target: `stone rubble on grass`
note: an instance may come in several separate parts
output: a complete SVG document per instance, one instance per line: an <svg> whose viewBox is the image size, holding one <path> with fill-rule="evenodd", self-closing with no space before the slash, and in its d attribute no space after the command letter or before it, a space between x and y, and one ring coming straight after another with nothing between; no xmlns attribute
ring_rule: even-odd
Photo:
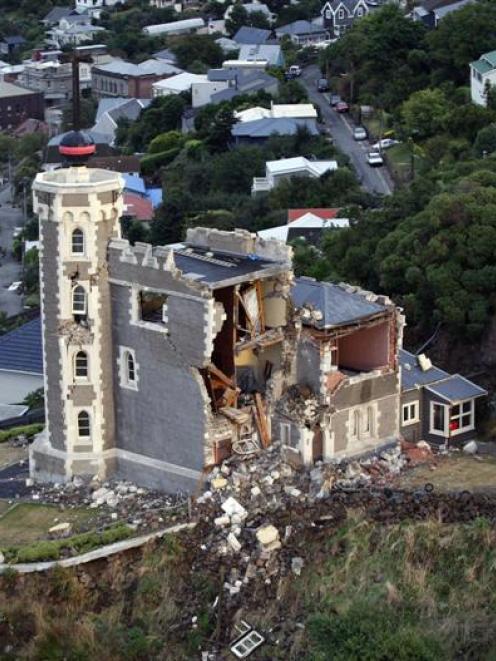
<svg viewBox="0 0 496 661"><path fill-rule="evenodd" d="M471 455L475 455L478 451L478 449L476 441L472 440L471 440L463 446L463 452L466 454Z"/></svg>
<svg viewBox="0 0 496 661"><path fill-rule="evenodd" d="M51 527L48 532L52 535L60 537L66 536L70 534L72 527L71 523L67 522L61 522Z"/></svg>

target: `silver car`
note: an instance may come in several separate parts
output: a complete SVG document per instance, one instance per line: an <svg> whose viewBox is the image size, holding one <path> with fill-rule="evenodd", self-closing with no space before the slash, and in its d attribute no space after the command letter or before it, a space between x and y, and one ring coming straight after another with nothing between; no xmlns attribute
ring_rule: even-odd
<svg viewBox="0 0 496 661"><path fill-rule="evenodd" d="M365 128L361 126L358 126L353 129L353 138L357 141L367 140L367 132Z"/></svg>

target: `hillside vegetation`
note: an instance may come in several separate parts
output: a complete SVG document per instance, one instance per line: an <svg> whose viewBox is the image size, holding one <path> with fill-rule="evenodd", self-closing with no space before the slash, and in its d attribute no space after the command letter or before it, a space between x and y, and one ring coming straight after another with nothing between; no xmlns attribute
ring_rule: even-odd
<svg viewBox="0 0 496 661"><path fill-rule="evenodd" d="M370 522L355 512L337 528L317 537L301 530L300 543L307 559L301 576L288 575L277 584L277 599L264 597L267 586L255 584L244 594L244 616L268 637L257 658L359 661L440 661L446 659L494 659L496 654L496 631L493 624L496 601L496 533L487 520L478 519L466 524L415 523L407 522L386 526ZM0 592L2 659L198 659L200 649L211 649L216 637L217 609L211 607L224 579L197 557L198 539L188 538L166 540L140 557L118 557L105 564L86 566L77 572L58 569L47 575L18 577L11 573L2 578ZM230 630L220 632L223 639L229 640ZM231 658L225 646L225 658Z"/></svg>

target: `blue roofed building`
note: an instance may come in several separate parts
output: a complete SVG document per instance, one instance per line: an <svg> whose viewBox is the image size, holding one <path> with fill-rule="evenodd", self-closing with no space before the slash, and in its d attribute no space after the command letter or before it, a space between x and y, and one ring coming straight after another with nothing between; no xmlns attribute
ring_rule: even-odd
<svg viewBox="0 0 496 661"><path fill-rule="evenodd" d="M26 408L22 403L27 395L43 386L43 359L41 321L38 317L5 334L0 337L0 420L22 414Z"/></svg>
<svg viewBox="0 0 496 661"><path fill-rule="evenodd" d="M459 374L452 375L434 366L424 354L416 355L402 349L400 353L401 375L401 433L406 440L413 442L424 440L435 445L461 445L472 439L476 433L476 401L487 394L487 391Z"/></svg>
<svg viewBox="0 0 496 661"><path fill-rule="evenodd" d="M264 29L246 26L242 26L236 33L233 38L233 41L240 45L245 44L251 45L264 44L268 41L271 35L271 31Z"/></svg>

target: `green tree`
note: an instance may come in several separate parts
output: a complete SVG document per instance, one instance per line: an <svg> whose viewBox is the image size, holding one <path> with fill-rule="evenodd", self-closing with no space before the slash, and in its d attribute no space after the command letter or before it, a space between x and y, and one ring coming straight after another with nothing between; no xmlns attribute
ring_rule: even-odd
<svg viewBox="0 0 496 661"><path fill-rule="evenodd" d="M226 108L221 108L216 114L213 122L210 127L209 135L205 141L205 143L211 151L216 152L224 151L232 138L231 133L232 128L236 122L232 111Z"/></svg>
<svg viewBox="0 0 496 661"><path fill-rule="evenodd" d="M176 57L178 67L189 71L192 63L199 62L208 68L221 66L224 56L222 49L215 41L214 35L186 35L185 36L175 37L170 46Z"/></svg>
<svg viewBox="0 0 496 661"><path fill-rule="evenodd" d="M496 124L492 124L483 128L478 133L474 145L474 151L477 156L481 156L484 154L491 154L496 151Z"/></svg>
<svg viewBox="0 0 496 661"><path fill-rule="evenodd" d="M450 108L449 102L442 91L438 89L426 89L413 93L403 104L401 110L401 114L405 128L408 134L418 135L422 139L436 134L443 126L444 120Z"/></svg>

